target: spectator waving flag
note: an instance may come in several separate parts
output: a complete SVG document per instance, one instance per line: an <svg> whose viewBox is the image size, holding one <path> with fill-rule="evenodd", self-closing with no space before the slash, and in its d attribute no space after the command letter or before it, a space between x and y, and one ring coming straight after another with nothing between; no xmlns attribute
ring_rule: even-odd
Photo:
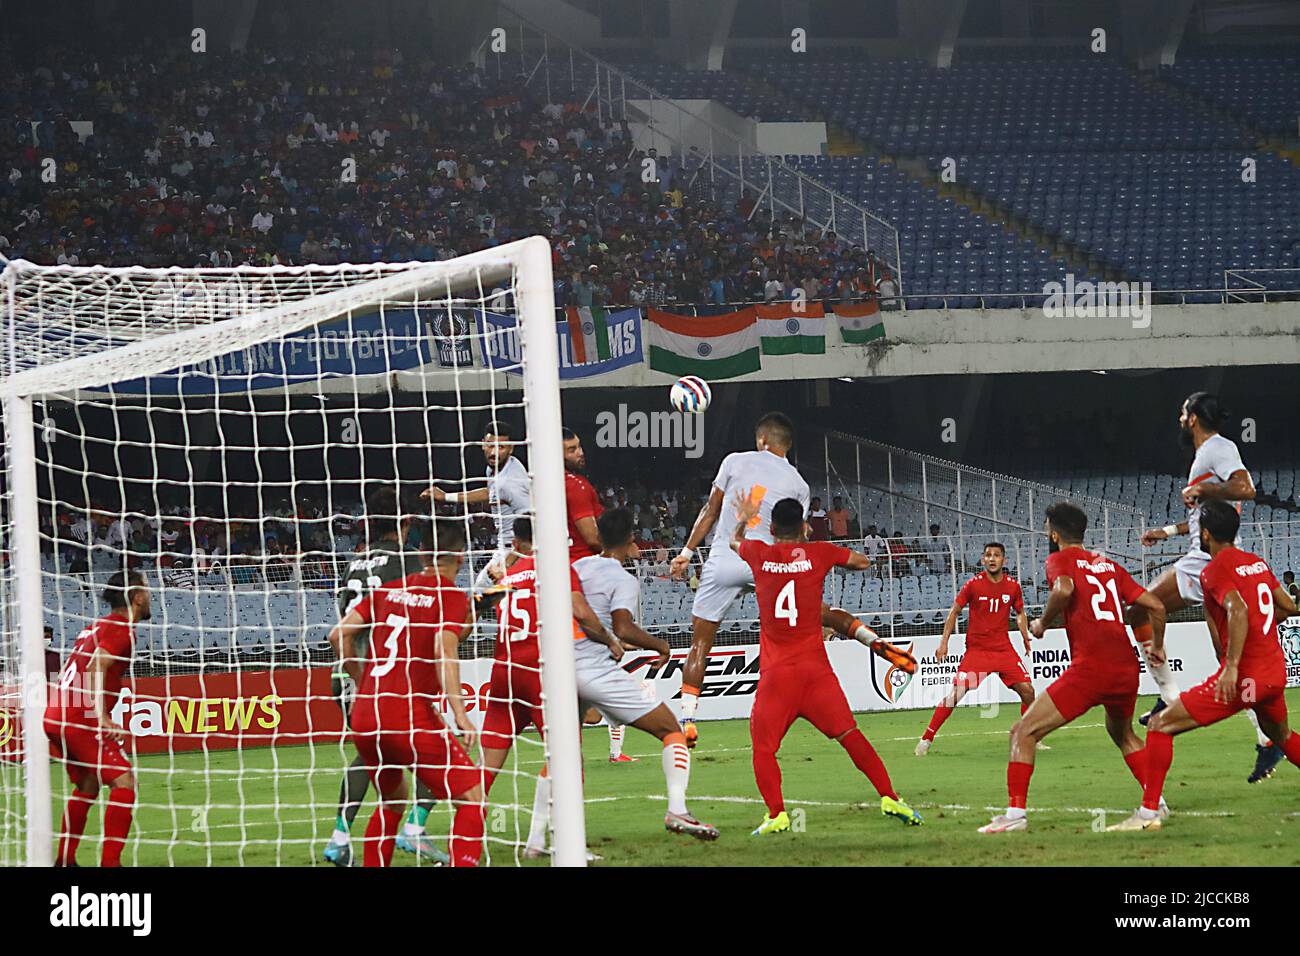
<svg viewBox="0 0 1300 956"><path fill-rule="evenodd" d="M756 312L752 307L724 315L708 317L684 317L649 308L644 328L651 369L675 375L696 375L710 381L729 378L760 370L761 365L760 337Z"/></svg>
<svg viewBox="0 0 1300 956"><path fill-rule="evenodd" d="M763 355L825 354L825 319L822 303L794 302L780 302L756 306Z"/></svg>
<svg viewBox="0 0 1300 956"><path fill-rule="evenodd" d="M605 309L599 305L575 307L571 305L565 309L570 335L572 364L581 365L608 360L610 356L609 336Z"/></svg>

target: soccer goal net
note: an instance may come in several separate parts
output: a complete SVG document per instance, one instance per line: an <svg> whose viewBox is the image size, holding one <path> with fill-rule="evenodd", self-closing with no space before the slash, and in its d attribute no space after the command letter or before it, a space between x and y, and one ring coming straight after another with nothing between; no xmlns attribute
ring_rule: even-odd
<svg viewBox="0 0 1300 956"><path fill-rule="evenodd" d="M394 568L446 570L434 528L460 528L466 541L455 586L471 596L488 590L511 521L526 515L532 521L545 741L533 731L517 737L485 800L482 861L501 865L525 858L538 781L547 767L552 860L579 865L585 856L564 508L531 506L564 499L556 326L549 244L534 237L444 262L223 269L74 268L3 263L5 339L0 349L4 410L3 569L0 575L0 865L48 865L63 848L64 810L80 799L88 758L71 744L51 756L47 705L54 699L94 723L98 684L91 680L80 698L66 694L79 637L110 611L101 598L117 574L148 587L151 607L132 627L129 669L111 718L123 731L119 754L95 753L88 761L123 759L135 780L134 806L120 861L127 865L298 865L359 862L376 790L357 769L345 711L353 693L329 636L360 592L390 583ZM411 779L395 862L440 863L458 805ZM469 721L478 726L489 703L497 625L491 601L469 602L475 611L458 649L459 691ZM121 828L108 782L86 810L81 863L93 863ZM512 454L526 504L474 491ZM411 678L412 696L453 728L450 695ZM492 314L492 348L517 360L510 374L482 363L485 310ZM378 549L394 556L382 574L365 563ZM470 732L457 731L474 762L481 753ZM396 661L413 674L424 661ZM355 647L369 648L364 627Z"/></svg>

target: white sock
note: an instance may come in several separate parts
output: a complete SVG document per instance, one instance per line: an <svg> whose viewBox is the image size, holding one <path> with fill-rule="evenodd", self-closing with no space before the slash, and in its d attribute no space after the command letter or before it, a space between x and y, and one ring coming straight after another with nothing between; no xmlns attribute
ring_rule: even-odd
<svg viewBox="0 0 1300 956"><path fill-rule="evenodd" d="M690 770L690 751L684 743L671 743L664 746L662 753L662 766L665 777L668 797L668 813L687 815L686 794Z"/></svg>
<svg viewBox="0 0 1300 956"><path fill-rule="evenodd" d="M1178 686L1167 661L1157 666L1152 664L1148 653L1150 645L1149 643L1140 643L1141 648L1148 671L1156 683L1161 697L1166 705L1172 705L1178 700L1180 692Z"/></svg>
<svg viewBox="0 0 1300 956"><path fill-rule="evenodd" d="M681 696L682 712L683 719L689 721L693 721L698 707L699 695L683 691Z"/></svg>
<svg viewBox="0 0 1300 956"><path fill-rule="evenodd" d="M335 845L344 846L350 845L351 839L348 831L335 828L333 832L330 842Z"/></svg>
<svg viewBox="0 0 1300 956"><path fill-rule="evenodd" d="M1257 716L1253 710L1248 709L1243 712L1254 727L1257 737L1258 746L1267 747L1271 745L1272 741L1264 733L1260 727Z"/></svg>
<svg viewBox="0 0 1300 956"><path fill-rule="evenodd" d="M1008 807L1005 816L1010 819L1019 819L1027 816L1027 812L1025 808Z"/></svg>
<svg viewBox="0 0 1300 956"><path fill-rule="evenodd" d="M611 724L608 729L609 733L610 747L610 758L616 758L621 756L624 736L624 726Z"/></svg>
<svg viewBox="0 0 1300 956"><path fill-rule="evenodd" d="M534 799L532 819L526 845L530 848L541 849L546 848L550 817L551 782L549 776L543 775L538 782Z"/></svg>
<svg viewBox="0 0 1300 956"><path fill-rule="evenodd" d="M408 820L403 824L402 835L410 837L414 837L422 835L424 831L421 826Z"/></svg>

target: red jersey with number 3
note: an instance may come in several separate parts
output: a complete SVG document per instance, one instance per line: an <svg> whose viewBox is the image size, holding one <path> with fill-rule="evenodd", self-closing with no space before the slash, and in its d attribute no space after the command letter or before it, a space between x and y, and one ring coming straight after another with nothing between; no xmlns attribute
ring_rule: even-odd
<svg viewBox="0 0 1300 956"><path fill-rule="evenodd" d="M1046 565L1048 585L1065 575L1073 580L1074 590L1063 614L1072 665L1084 664L1092 666L1139 669L1137 658L1125 624L1125 608L1135 603L1145 590L1124 568L1108 558L1077 545L1049 554Z"/></svg>
<svg viewBox="0 0 1300 956"><path fill-rule="evenodd" d="M825 654L821 616L825 575L834 567L848 563L852 552L847 548L826 542L803 542L779 541L770 545L755 539L745 539L738 552L753 570L760 620L760 667L766 669L810 653Z"/></svg>
<svg viewBox="0 0 1300 956"><path fill-rule="evenodd" d="M500 583L509 589L498 607L498 637L494 659L536 667L540 659L538 643L538 616L535 591L535 559L530 556L520 559L510 566ZM571 591L582 592L581 584L577 572L569 565ZM580 634L575 621L575 634Z"/></svg>
<svg viewBox="0 0 1300 956"><path fill-rule="evenodd" d="M1227 613L1224 603L1231 592L1236 591L1245 605L1247 613L1247 632L1238 667L1239 676L1251 676L1261 685L1286 686L1286 661L1277 636L1277 618L1273 591L1280 585L1267 563L1256 555L1231 546L1222 551L1200 572L1206 611L1216 628L1221 646L1219 658L1222 664L1229 640Z"/></svg>
<svg viewBox="0 0 1300 956"><path fill-rule="evenodd" d="M969 608L969 619L966 637L966 650L993 651L1014 650L1009 639L1008 622L1010 612L1020 612L1024 606L1022 592L1018 583L1004 572L999 581L994 582L986 572L981 572L963 585L956 598L956 605Z"/></svg>
<svg viewBox="0 0 1300 956"><path fill-rule="evenodd" d="M597 518L604 512L599 497L594 488L586 478L573 472L566 471L566 506L570 544L570 562L595 554L582 537L577 525L578 521L584 518Z"/></svg>
<svg viewBox="0 0 1300 956"><path fill-rule="evenodd" d="M353 708L353 729L368 722L360 719L374 714L374 724L382 729L441 725L431 710L434 700L441 690L438 672L441 633L448 629L463 638L469 610L469 597L451 581L429 570L408 576L374 590L365 595L354 610L371 626L369 659Z"/></svg>
<svg viewBox="0 0 1300 956"><path fill-rule="evenodd" d="M58 676L58 687L53 691L45 712L45 720L64 725L69 724L97 728L98 724L88 666L96 650L102 650L113 659L104 674L103 689L106 709L111 713L119 698L125 673L130 664L133 651L133 629L123 613L115 612L100 619L79 635L69 656Z"/></svg>

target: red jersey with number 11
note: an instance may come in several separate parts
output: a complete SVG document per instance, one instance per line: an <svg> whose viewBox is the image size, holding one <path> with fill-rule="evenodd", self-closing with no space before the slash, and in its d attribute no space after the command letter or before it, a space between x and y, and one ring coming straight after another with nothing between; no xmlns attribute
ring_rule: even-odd
<svg viewBox="0 0 1300 956"><path fill-rule="evenodd" d="M966 640L966 650L997 651L1011 649L1008 627L1009 613L1022 611L1024 606L1021 589L1017 582L1004 572L999 581L994 582L985 571L966 582L957 595L956 604L960 607L969 607L969 618Z"/></svg>
<svg viewBox="0 0 1300 956"><path fill-rule="evenodd" d="M852 555L850 549L827 542L779 541L770 545L755 539L745 539L738 552L753 570L760 620L760 669L765 670L809 653L826 656L821 619L825 575L833 568L847 563Z"/></svg>
<svg viewBox="0 0 1300 956"><path fill-rule="evenodd" d="M1070 651L1072 666L1083 664L1111 668L1139 670L1136 654L1125 624L1125 608L1136 603L1145 590L1125 569L1110 559L1075 545L1050 554L1045 565L1049 586L1064 575L1073 579L1074 589L1063 615Z"/></svg>

